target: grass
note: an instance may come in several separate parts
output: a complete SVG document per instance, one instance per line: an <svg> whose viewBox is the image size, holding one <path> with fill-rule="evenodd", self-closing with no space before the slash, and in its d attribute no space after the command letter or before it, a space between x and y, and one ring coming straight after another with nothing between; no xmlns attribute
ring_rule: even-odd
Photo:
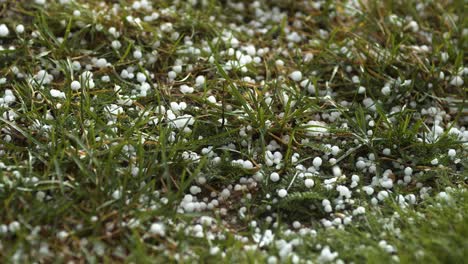
<svg viewBox="0 0 468 264"><path fill-rule="evenodd" d="M49 0L45 5L13 0L0 4L0 24L8 26L9 34L0 39L0 262L188 262L213 263L224 261L236 263L399 262L462 263L468 249L466 171L467 160L466 56L467 36L463 1L369 1L353 4L343 1L259 1L257 5L246 1L199 1L195 4L183 1L158 1L145 9L145 1L120 1L114 5L93 0L61 2ZM182 93L182 84L194 88L194 93ZM289 74L300 70L302 77L298 82ZM81 82L80 90L70 89L73 80ZM304 178L314 179L314 187L304 185ZM15 32L17 24L24 24L25 33ZM281 176L278 182L269 177L274 171ZM53 96L55 89L64 93L62 98ZM321 166L313 166L317 156L323 161ZM98 59L105 59L107 66L99 67ZM206 81L197 84L197 76L204 76ZM285 197L278 196L283 189L288 191Z"/></svg>

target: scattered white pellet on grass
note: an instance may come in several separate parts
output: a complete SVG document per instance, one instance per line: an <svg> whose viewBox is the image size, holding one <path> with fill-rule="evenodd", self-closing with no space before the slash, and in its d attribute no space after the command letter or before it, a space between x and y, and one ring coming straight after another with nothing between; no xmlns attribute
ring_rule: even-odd
<svg viewBox="0 0 468 264"><path fill-rule="evenodd" d="M280 179L280 175L276 172L274 172L270 174L270 180L273 182L278 182Z"/></svg>
<svg viewBox="0 0 468 264"><path fill-rule="evenodd" d="M24 33L25 29L25 27L21 24L20 24L16 26L15 29L16 33L20 34Z"/></svg>
<svg viewBox="0 0 468 264"><path fill-rule="evenodd" d="M450 83L451 85L455 86L459 87L457 86L462 86L464 83L463 78L460 76L455 76L451 79Z"/></svg>
<svg viewBox="0 0 468 264"><path fill-rule="evenodd" d="M244 169L248 169L249 170L254 168L254 166L252 162L248 160L244 160L242 165Z"/></svg>
<svg viewBox="0 0 468 264"><path fill-rule="evenodd" d="M166 229L164 224L157 222L159 223L155 223L151 224L149 232L154 235L158 235L162 237L166 235L165 234Z"/></svg>
<svg viewBox="0 0 468 264"><path fill-rule="evenodd" d="M105 58L101 58L99 59L95 62L95 66L99 68L104 68L108 66L108 63L106 59Z"/></svg>
<svg viewBox="0 0 468 264"><path fill-rule="evenodd" d="M313 165L315 168L319 168L322 164L322 159L319 157L315 157L313 160Z"/></svg>
<svg viewBox="0 0 468 264"><path fill-rule="evenodd" d="M196 77L195 82L195 86L198 87L202 87L205 83L206 81L204 76L202 75L200 75Z"/></svg>
<svg viewBox="0 0 468 264"><path fill-rule="evenodd" d="M299 71L293 71L289 76L292 80L297 82L302 80L302 73Z"/></svg>
<svg viewBox="0 0 468 264"><path fill-rule="evenodd" d="M456 156L456 150L454 149L449 149L448 154L449 157L452 158Z"/></svg>
<svg viewBox="0 0 468 264"><path fill-rule="evenodd" d="M138 60L142 59L143 55L144 54L140 51L142 50L136 49L133 53L133 57Z"/></svg>
<svg viewBox="0 0 468 264"><path fill-rule="evenodd" d="M81 84L80 82L75 80L76 81L72 81L70 85L70 88L74 91L80 90L81 88Z"/></svg>
<svg viewBox="0 0 468 264"><path fill-rule="evenodd" d="M307 188L312 188L314 185L315 184L313 179L305 179L304 183Z"/></svg>
<svg viewBox="0 0 468 264"><path fill-rule="evenodd" d="M0 37L5 37L9 35L9 31L8 27L4 24L1 24L0 27Z"/></svg>
<svg viewBox="0 0 468 264"><path fill-rule="evenodd" d="M329 247L330 246L325 246L321 251L320 255L317 260L320 263L325 263L332 262L338 257L338 253L336 252L332 252Z"/></svg>
<svg viewBox="0 0 468 264"><path fill-rule="evenodd" d="M61 241L63 241L67 239L69 235L69 233L67 231L63 230L59 231L57 234L57 238Z"/></svg>
<svg viewBox="0 0 468 264"><path fill-rule="evenodd" d="M282 189L278 190L278 195L281 199L282 198L286 197L288 193L286 189Z"/></svg>
<svg viewBox="0 0 468 264"><path fill-rule="evenodd" d="M65 93L59 90L55 89L51 89L50 91L50 95L55 98L63 99L67 98L66 97Z"/></svg>
<svg viewBox="0 0 468 264"><path fill-rule="evenodd" d="M179 89L181 93L186 94L190 94L194 92L194 88L187 85L181 85Z"/></svg>

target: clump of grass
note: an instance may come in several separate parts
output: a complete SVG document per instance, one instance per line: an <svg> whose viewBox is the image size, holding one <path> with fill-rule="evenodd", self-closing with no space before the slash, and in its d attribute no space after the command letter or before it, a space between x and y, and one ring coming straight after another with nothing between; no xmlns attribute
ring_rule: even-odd
<svg viewBox="0 0 468 264"><path fill-rule="evenodd" d="M464 58L466 31L459 23L463 16L461 2L445 3L371 1L364 3L257 1L218 2L214 1L120 1L117 5L97 1L35 0L33 4L20 1L3 3L0 24L0 178L0 257L6 262L52 261L129 262L195 261L202 262L311 262L462 262L466 247L465 238L467 141L466 118L466 70Z"/></svg>

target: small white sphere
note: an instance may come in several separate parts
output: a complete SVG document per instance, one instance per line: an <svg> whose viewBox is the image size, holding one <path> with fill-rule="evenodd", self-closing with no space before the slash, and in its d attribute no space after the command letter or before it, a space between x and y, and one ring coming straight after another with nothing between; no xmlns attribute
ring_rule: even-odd
<svg viewBox="0 0 468 264"><path fill-rule="evenodd" d="M436 158L432 160L431 163L433 165L437 165L439 162L437 158Z"/></svg>
<svg viewBox="0 0 468 264"><path fill-rule="evenodd" d="M301 80L302 78L302 73L299 71L293 71L289 76L293 81L297 81L296 82Z"/></svg>
<svg viewBox="0 0 468 264"><path fill-rule="evenodd" d="M322 159L319 157L315 157L313 160L313 166L317 168L319 168L322 164Z"/></svg>
<svg viewBox="0 0 468 264"><path fill-rule="evenodd" d="M5 37L9 35L9 31L8 27L4 24L1 24L0 27L0 37Z"/></svg>
<svg viewBox="0 0 468 264"><path fill-rule="evenodd" d="M97 60L95 64L95 66L99 68L103 68L107 67L107 60L103 58L101 58Z"/></svg>
<svg viewBox="0 0 468 264"><path fill-rule="evenodd" d="M449 149L448 154L449 158L450 156L451 158L456 156L456 150L454 149Z"/></svg>
<svg viewBox="0 0 468 264"><path fill-rule="evenodd" d="M385 148L382 153L384 153L382 154L389 156L387 155L391 155L391 150L389 148Z"/></svg>
<svg viewBox="0 0 468 264"><path fill-rule="evenodd" d="M15 31L19 34L20 34L24 33L25 29L23 25L21 24L20 24L16 26Z"/></svg>
<svg viewBox="0 0 468 264"><path fill-rule="evenodd" d="M280 189L278 192L278 196L282 198L286 197L288 193L286 189Z"/></svg>
<svg viewBox="0 0 468 264"><path fill-rule="evenodd" d="M456 86L462 86L464 82L462 77L460 76L456 76L452 78L450 82L451 85Z"/></svg>
<svg viewBox="0 0 468 264"><path fill-rule="evenodd" d="M312 188L314 185L314 181L311 179L306 179L304 182L307 188Z"/></svg>
<svg viewBox="0 0 468 264"><path fill-rule="evenodd" d="M335 156L339 153L340 149L338 146L333 146L331 149L331 153L334 157Z"/></svg>
<svg viewBox="0 0 468 264"><path fill-rule="evenodd" d="M247 160L243 162L243 168L246 169L253 169L253 167L254 167L252 162L248 160Z"/></svg>
<svg viewBox="0 0 468 264"><path fill-rule="evenodd" d="M81 86L80 82L75 80L76 81L72 81L70 87L72 90L76 91L80 89L81 87Z"/></svg>
<svg viewBox="0 0 468 264"><path fill-rule="evenodd" d="M278 173L276 172L274 172L270 174L270 179L271 181L276 182L280 180L280 177Z"/></svg>
<svg viewBox="0 0 468 264"><path fill-rule="evenodd" d="M197 87L201 87L205 84L205 80L206 81L204 76L202 75L199 76L198 75L195 81Z"/></svg>
<svg viewBox="0 0 468 264"><path fill-rule="evenodd" d="M141 59L143 55L141 51L139 50L135 50L133 54L133 57L136 59Z"/></svg>
<svg viewBox="0 0 468 264"><path fill-rule="evenodd" d="M413 172L413 169L410 167L406 167L404 170L404 174L408 176L411 176Z"/></svg>

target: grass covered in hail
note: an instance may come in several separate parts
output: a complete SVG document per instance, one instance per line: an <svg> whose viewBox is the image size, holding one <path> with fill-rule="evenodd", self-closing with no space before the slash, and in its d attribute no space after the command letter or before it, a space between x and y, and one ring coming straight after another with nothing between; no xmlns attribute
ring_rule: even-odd
<svg viewBox="0 0 468 264"><path fill-rule="evenodd" d="M466 261L468 226L467 158L468 124L466 97L468 30L464 1L220 1L206 0L176 1L125 0L117 1L75 0L0 0L0 263L162 262L305 263L394 263L461 263Z"/></svg>

